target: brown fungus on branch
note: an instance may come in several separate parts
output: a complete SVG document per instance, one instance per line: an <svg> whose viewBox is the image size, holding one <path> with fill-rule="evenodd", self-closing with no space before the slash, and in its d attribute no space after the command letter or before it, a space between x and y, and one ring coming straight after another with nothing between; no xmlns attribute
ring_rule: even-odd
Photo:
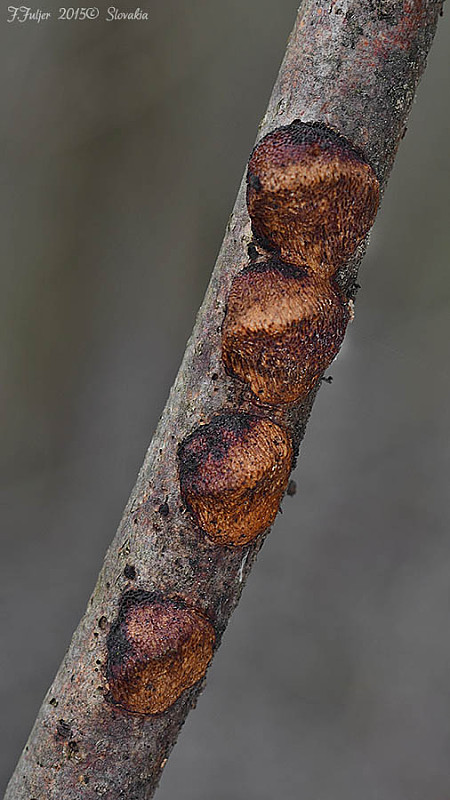
<svg viewBox="0 0 450 800"><path fill-rule="evenodd" d="M203 613L186 605L182 598L168 598L157 592L150 593L140 590L130 590L123 595L117 620L112 626L107 639L108 656L107 675L111 701L129 712L141 714L154 714L163 712L173 704L186 689L190 688L204 675L213 654L215 635L213 626Z"/></svg>
<svg viewBox="0 0 450 800"><path fill-rule="evenodd" d="M292 403L306 397L337 354L342 343L350 315L349 304L327 278L272 260L243 270L234 278L228 299L227 308L222 330L222 356L228 374L245 381L261 402L272 404Z"/></svg>
<svg viewBox="0 0 450 800"><path fill-rule="evenodd" d="M332 274L347 260L369 231L374 221L379 201L379 182L373 170L361 153L342 136L321 123L305 123L297 120L289 125L278 128L264 137L255 147L249 161L247 175L247 204L255 237L265 248L279 253L283 261L295 265L304 265Z"/></svg>
<svg viewBox="0 0 450 800"><path fill-rule="evenodd" d="M209 424L199 427L180 444L178 452L180 481L183 500L200 526L215 543L228 546L242 546L248 544L273 523L286 488L293 461L293 450L290 438L285 430L270 420L247 414L230 413L217 416Z"/></svg>

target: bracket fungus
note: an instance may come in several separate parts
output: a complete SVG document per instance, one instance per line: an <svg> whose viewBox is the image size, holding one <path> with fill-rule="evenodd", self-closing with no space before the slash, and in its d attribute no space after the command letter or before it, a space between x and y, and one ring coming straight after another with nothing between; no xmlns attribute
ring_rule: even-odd
<svg viewBox="0 0 450 800"><path fill-rule="evenodd" d="M212 657L215 641L215 632L213 626L203 613L190 607L180 598L167 598L159 593L151 593L140 590L130 590L123 595L117 620L111 628L107 642L108 651L107 676L111 698L114 703L129 712L141 714L154 714L163 712L173 704L186 689L190 688L203 676Z"/></svg>
<svg viewBox="0 0 450 800"><path fill-rule="evenodd" d="M247 175L247 204L255 238L267 249L277 252L284 262L333 274L350 256L369 231L374 221L379 201L379 182L373 170L361 153L342 136L322 123L306 123L296 120L289 125L281 127L264 136L254 149L249 161Z"/></svg>
<svg viewBox="0 0 450 800"><path fill-rule="evenodd" d="M289 435L284 429L269 419L247 414L231 413L218 416L209 423L198 428L180 444L178 451L180 481L183 500L199 525L215 543L230 546L242 546L248 544L273 523L286 488L293 461L293 449Z"/></svg>
<svg viewBox="0 0 450 800"><path fill-rule="evenodd" d="M222 353L226 372L245 381L261 402L271 404L292 403L305 397L335 357L342 343L350 315L349 304L328 279L273 260L248 267L239 273L233 280L222 330Z"/></svg>

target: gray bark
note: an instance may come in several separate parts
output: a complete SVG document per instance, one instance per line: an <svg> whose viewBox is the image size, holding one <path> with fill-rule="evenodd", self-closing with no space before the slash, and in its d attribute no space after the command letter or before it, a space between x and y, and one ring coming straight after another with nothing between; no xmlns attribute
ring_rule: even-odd
<svg viewBox="0 0 450 800"><path fill-rule="evenodd" d="M58 673L42 705L34 727L6 793L6 800L120 798L139 800L152 797L167 758L189 710L193 707L205 681L188 691L163 714L156 716L131 715L111 705L105 698L107 687L105 673L106 643L109 627L116 620L121 594L131 588L180 594L213 620L219 642L264 539L264 534L248 547L231 549L212 545L199 531L180 498L176 453L179 441L219 411L251 409L249 398L236 381L225 375L221 359L221 327L232 277L247 264L247 247L252 239L243 180L227 228L224 241L179 372L168 401L86 611ZM405 127L405 122L434 34L442 2L433 0L330 0L325 5L316 0L303 1L258 137L295 120L326 122L362 150L384 187ZM272 417L288 427L298 447L312 406L312 399L286 411L274 411ZM363 246L339 275L343 287L354 282ZM123 572L126 565L134 565L137 578L131 582Z"/></svg>

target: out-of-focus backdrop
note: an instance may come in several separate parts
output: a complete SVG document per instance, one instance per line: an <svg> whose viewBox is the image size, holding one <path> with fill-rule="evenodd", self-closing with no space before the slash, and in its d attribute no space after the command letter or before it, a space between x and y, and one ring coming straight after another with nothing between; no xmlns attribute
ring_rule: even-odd
<svg viewBox="0 0 450 800"><path fill-rule="evenodd" d="M8 25L5 5L0 11L2 202L1 381L0 765L2 785L12 771L40 704L83 610L170 388L210 274L233 201L295 17L297 1L241 0L150 0L148 22L62 21ZM356 317L339 358L330 371L335 381L320 390L296 472L298 495L284 500L283 513L266 543L210 673L208 685L167 766L158 795L160 800L298 800L349 800L423 800L450 797L450 446L449 93L450 19L446 13L438 33L364 263Z"/></svg>

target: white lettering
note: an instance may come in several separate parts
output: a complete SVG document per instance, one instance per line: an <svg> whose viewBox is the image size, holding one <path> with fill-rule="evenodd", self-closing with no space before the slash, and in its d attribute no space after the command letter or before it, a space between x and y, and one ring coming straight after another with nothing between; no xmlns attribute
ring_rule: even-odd
<svg viewBox="0 0 450 800"><path fill-rule="evenodd" d="M14 22L16 20L19 9L18 7L10 6L8 6L8 14L10 15L7 20L8 23Z"/></svg>
<svg viewBox="0 0 450 800"><path fill-rule="evenodd" d="M116 7L111 6L107 8L106 21L126 21L149 20L148 13L143 11L138 7L133 11L121 11Z"/></svg>
<svg viewBox="0 0 450 800"><path fill-rule="evenodd" d="M32 10L31 7L21 6L20 7L8 6L8 12L9 16L7 20L8 23L16 22L21 23L29 21L40 23L40 22L51 18L51 12L42 11L41 9Z"/></svg>

